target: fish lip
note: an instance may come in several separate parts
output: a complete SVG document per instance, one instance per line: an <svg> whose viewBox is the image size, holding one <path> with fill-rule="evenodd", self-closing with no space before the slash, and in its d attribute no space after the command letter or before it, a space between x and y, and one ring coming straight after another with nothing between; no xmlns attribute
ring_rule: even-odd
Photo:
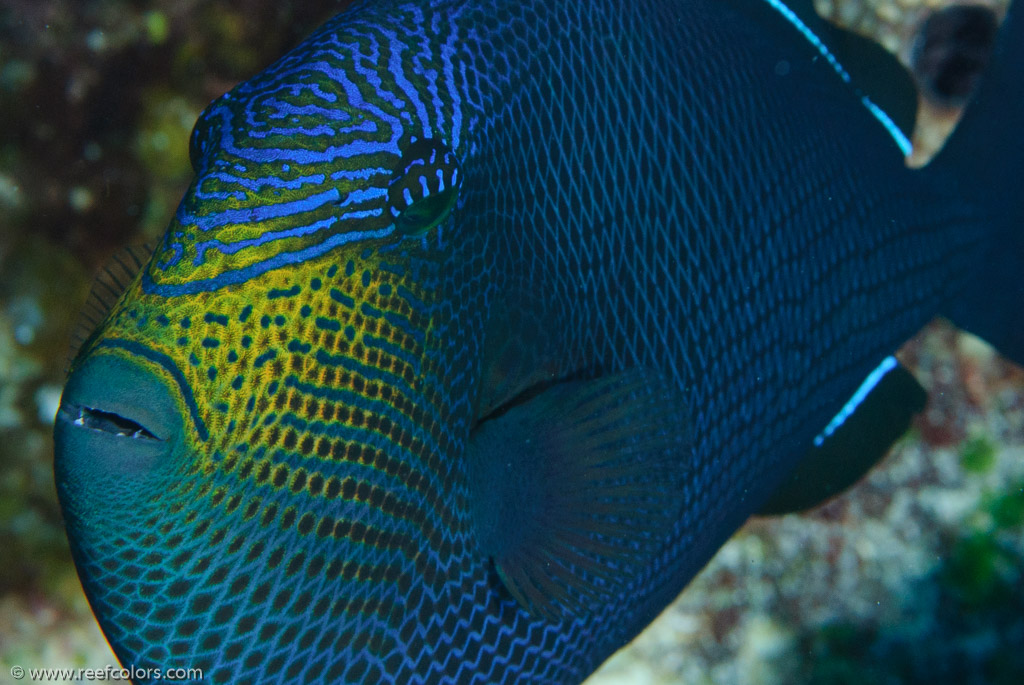
<svg viewBox="0 0 1024 685"><path fill-rule="evenodd" d="M174 390L161 373L160 364L154 364L147 358L139 359L122 357L116 349L100 349L98 354L88 356L70 375L63 391L58 414L61 419L59 424L66 433L110 441L115 440L121 445L134 445L169 446L179 441L182 428Z"/></svg>
<svg viewBox="0 0 1024 685"><path fill-rule="evenodd" d="M72 427L118 438L158 442L167 442L167 438L161 438L143 425L118 413L81 404L69 403L62 403L57 413L57 419Z"/></svg>

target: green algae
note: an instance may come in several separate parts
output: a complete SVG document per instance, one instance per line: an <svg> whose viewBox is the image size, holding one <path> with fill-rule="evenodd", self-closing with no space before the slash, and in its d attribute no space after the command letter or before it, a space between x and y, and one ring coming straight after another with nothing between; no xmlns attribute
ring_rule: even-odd
<svg viewBox="0 0 1024 685"><path fill-rule="evenodd" d="M995 463L996 453L996 446L984 436L975 436L964 443L960 450L960 458L961 464L965 470L978 474L985 473L991 470Z"/></svg>
<svg viewBox="0 0 1024 685"><path fill-rule="evenodd" d="M144 89L142 99L142 115L137 129L135 151L140 161L157 179L177 182L188 179L192 173L189 161L188 148L189 137L194 123L200 112L193 102L179 94L161 87Z"/></svg>
<svg viewBox="0 0 1024 685"><path fill-rule="evenodd" d="M254 73L264 66L262 59L249 35L243 13L221 4L210 3L201 10L201 19L212 39L205 50L211 60L219 64L221 68L236 74L247 75Z"/></svg>
<svg viewBox="0 0 1024 685"><path fill-rule="evenodd" d="M864 683L882 684L893 682L891 667L878 664L868 655L876 639L875 631L851 623L835 622L823 626L819 633L815 638L812 648L811 670L806 677L806 682L813 684L846 685L860 685Z"/></svg>
<svg viewBox="0 0 1024 685"><path fill-rule="evenodd" d="M977 509L964 520L970 522L966 533L956 541L948 558L939 573L945 586L966 608L983 609L991 608L1014 599L1024 578L1024 554L1021 550L1019 540L1024 524L1024 482L1016 482L1004 490L984 494ZM991 451L995 460L995 446L987 445L977 452Z"/></svg>
<svg viewBox="0 0 1024 685"><path fill-rule="evenodd" d="M67 352L67 339L82 298L76 294L86 288L87 274L70 253L55 247L40 237L15 239L10 246L11 257L0 259L0 438L0 549L4 550L5 562L0 565L0 595L10 590L51 588L69 573L70 556L54 494L50 434Z"/></svg>
<svg viewBox="0 0 1024 685"><path fill-rule="evenodd" d="M153 180L140 217L139 232L148 239L156 238L162 233L180 198L182 186L186 185L192 174L188 151L190 132L201 110L192 100L165 88L157 87L144 90L142 98L142 114L135 137L134 154Z"/></svg>
<svg viewBox="0 0 1024 685"><path fill-rule="evenodd" d="M1024 526L1024 483L1019 483L1017 486L1000 495L996 496L988 505L988 511L991 516L995 526L1000 529L1012 529Z"/></svg>
<svg viewBox="0 0 1024 685"><path fill-rule="evenodd" d="M155 45L160 45L166 42L170 34L170 23L166 14L157 10L153 10L144 14L144 24L149 42Z"/></svg>
<svg viewBox="0 0 1024 685"><path fill-rule="evenodd" d="M1014 584L1017 574L1013 570L1014 564L1022 562L1017 555L997 538L979 530L957 541L950 556L941 571L941 580L957 600L968 608L975 609L993 608L1011 598L1015 591Z"/></svg>

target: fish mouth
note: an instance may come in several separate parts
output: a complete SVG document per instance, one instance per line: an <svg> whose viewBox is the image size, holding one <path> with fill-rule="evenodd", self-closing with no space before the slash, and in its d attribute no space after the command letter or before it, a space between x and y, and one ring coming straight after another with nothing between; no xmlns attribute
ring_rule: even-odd
<svg viewBox="0 0 1024 685"><path fill-rule="evenodd" d="M158 437L143 425L131 419L114 412L99 409L83 405L72 404L60 407L60 418L73 425L93 431L113 436L141 440L161 441Z"/></svg>

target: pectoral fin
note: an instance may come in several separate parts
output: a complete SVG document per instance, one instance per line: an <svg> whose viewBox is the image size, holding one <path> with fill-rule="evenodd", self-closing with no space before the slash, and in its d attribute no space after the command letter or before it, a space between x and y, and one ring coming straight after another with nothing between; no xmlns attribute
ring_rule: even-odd
<svg viewBox="0 0 1024 685"><path fill-rule="evenodd" d="M684 478L690 463L689 424L680 391L657 374L631 371L596 380L559 382L492 419L482 422L470 438L468 461L471 511L480 552L491 558L504 587L527 611L553 620L583 615L615 598L624 580L648 564L659 551L682 509Z"/></svg>

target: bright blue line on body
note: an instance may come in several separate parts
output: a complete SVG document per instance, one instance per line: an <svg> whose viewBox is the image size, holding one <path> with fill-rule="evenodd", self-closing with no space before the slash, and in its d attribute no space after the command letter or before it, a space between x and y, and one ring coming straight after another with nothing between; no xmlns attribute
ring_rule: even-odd
<svg viewBox="0 0 1024 685"><path fill-rule="evenodd" d="M899 364L893 355L885 358L877 368L873 370L855 392L851 398L818 436L814 440L814 445L820 447L855 411L886 374Z"/></svg>
<svg viewBox="0 0 1024 685"><path fill-rule="evenodd" d="M333 180L368 180L374 176L381 175L390 176L392 172L388 169L382 168L365 167L354 170L344 169L332 173L330 178Z"/></svg>
<svg viewBox="0 0 1024 685"><path fill-rule="evenodd" d="M849 74L818 36L787 6L780 0L764 0L798 30L825 59L845 82L853 84ZM883 125L899 147L905 156L912 152L912 144L893 122L887 114L865 96L861 97L862 102L871 114Z"/></svg>

